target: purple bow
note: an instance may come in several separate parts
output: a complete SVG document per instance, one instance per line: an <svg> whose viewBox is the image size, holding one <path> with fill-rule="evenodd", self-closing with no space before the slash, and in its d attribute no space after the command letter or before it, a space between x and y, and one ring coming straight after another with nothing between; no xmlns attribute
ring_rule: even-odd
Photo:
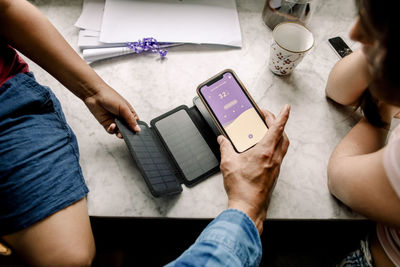
<svg viewBox="0 0 400 267"><path fill-rule="evenodd" d="M166 49L160 49L160 45L157 41L157 40L151 37L149 38L143 38L143 40L138 40L138 42L130 42L126 44L128 48L132 49L135 53L139 54L139 53L151 51L153 53L159 53L159 54L162 60L166 57L167 51Z"/></svg>

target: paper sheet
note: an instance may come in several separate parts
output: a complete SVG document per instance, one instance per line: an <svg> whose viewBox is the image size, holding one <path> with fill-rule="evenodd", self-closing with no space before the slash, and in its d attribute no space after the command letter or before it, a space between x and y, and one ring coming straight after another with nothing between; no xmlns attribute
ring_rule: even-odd
<svg viewBox="0 0 400 267"><path fill-rule="evenodd" d="M161 42L186 43L213 44L218 44L241 47L241 34L235 0L106 0L104 11L100 37L100 42L109 43L119 43L136 41L145 37L152 37Z"/></svg>
<svg viewBox="0 0 400 267"><path fill-rule="evenodd" d="M81 49L99 48L114 47L121 46L125 46L125 43L103 43L99 41L99 37L100 33L99 31L85 30L80 30L78 40L78 47Z"/></svg>
<svg viewBox="0 0 400 267"><path fill-rule="evenodd" d="M103 12L105 4L105 0L84 0L81 14L77 21L76 20L75 26L84 29L89 30L100 31L102 22Z"/></svg>

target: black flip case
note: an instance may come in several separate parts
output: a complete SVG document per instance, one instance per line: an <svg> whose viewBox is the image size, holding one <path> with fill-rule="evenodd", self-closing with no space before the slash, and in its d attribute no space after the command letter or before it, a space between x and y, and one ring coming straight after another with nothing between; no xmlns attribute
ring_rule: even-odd
<svg viewBox="0 0 400 267"><path fill-rule="evenodd" d="M182 190L182 183L189 187L193 186L219 171L220 153L217 141L218 131L207 111L197 96L193 101L195 105L190 108L183 105L176 108L150 121L151 128L143 121L138 122L142 130L138 133L131 131L123 121L116 119L117 126L122 134L131 154L137 165L152 195L156 197L179 194ZM219 164L214 167L200 171L202 173L197 172L195 179L187 179L185 175L156 126L157 122L171 115L183 109L188 115L205 141L203 143L209 147ZM201 151L207 148L197 147Z"/></svg>

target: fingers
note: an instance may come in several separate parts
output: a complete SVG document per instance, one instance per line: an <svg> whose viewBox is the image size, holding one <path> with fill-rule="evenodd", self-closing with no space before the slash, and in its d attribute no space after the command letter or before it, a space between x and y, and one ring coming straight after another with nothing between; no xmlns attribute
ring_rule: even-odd
<svg viewBox="0 0 400 267"><path fill-rule="evenodd" d="M392 114L395 114L393 115L391 116L397 119L399 119L400 117L400 108L393 106L392 105L393 110Z"/></svg>
<svg viewBox="0 0 400 267"><path fill-rule="evenodd" d="M136 120L140 120L139 116L138 115L134 109L129 102L126 102L128 106L128 107L130 110L132 114L134 114Z"/></svg>
<svg viewBox="0 0 400 267"><path fill-rule="evenodd" d="M114 134L116 130L117 127L115 123L111 123L107 129L105 130L110 134Z"/></svg>
<svg viewBox="0 0 400 267"><path fill-rule="evenodd" d="M137 114L131 105L121 96L117 92L108 86L103 88L99 93L91 97L86 98L84 101L87 106L92 113L98 121L105 129L108 133L112 134L116 134L120 139L122 136L115 122L116 117L120 118L125 121L129 128L134 131L138 132L141 130L136 121L140 119Z"/></svg>
<svg viewBox="0 0 400 267"><path fill-rule="evenodd" d="M131 107L128 102L127 105L122 108L121 108L119 113L120 115L128 125L131 129L137 132L141 131L141 127L137 124L137 120L139 119L136 113L132 107ZM106 130L109 134L115 134L118 138L122 139L123 137L118 128L115 122L105 122L101 123L103 124ZM115 119L111 117L110 119L114 120Z"/></svg>
<svg viewBox="0 0 400 267"><path fill-rule="evenodd" d="M122 135L117 127L116 123L112 122L114 123L111 123L106 129L106 131L110 134L116 134L117 137L121 139L124 137Z"/></svg>
<svg viewBox="0 0 400 267"><path fill-rule="evenodd" d="M221 157L224 157L221 155L227 155L232 153L236 153L236 152L233 147L231 143L225 136L221 135L219 137L218 135L217 142L219 143L220 147Z"/></svg>
<svg viewBox="0 0 400 267"><path fill-rule="evenodd" d="M288 150L288 148L290 144L289 140L286 134L284 133L277 146L274 153L273 157L277 162L282 163L283 159L285 156Z"/></svg>
<svg viewBox="0 0 400 267"><path fill-rule="evenodd" d="M265 113L266 117L266 121L268 124L267 120L270 121L270 127L267 133L264 137L260 142L259 144L264 146L265 145L269 146L276 147L276 146L280 140L284 132L284 128L289 117L290 109L290 105L285 105L281 110L281 111L277 118L275 120L272 113L268 113L268 112Z"/></svg>
<svg viewBox="0 0 400 267"><path fill-rule="evenodd" d="M263 116L264 116L264 120L265 120L268 127L270 127L270 125L272 125L276 118L274 114L267 110L262 110Z"/></svg>
<svg viewBox="0 0 400 267"><path fill-rule="evenodd" d="M122 107L120 111L120 114L122 118L123 118L130 128L136 132L142 131L141 130L140 126L137 124L137 120L140 118L138 116L132 107L128 104L127 105Z"/></svg>
<svg viewBox="0 0 400 267"><path fill-rule="evenodd" d="M266 116L269 111L265 109L260 109L262 117L265 119Z"/></svg>

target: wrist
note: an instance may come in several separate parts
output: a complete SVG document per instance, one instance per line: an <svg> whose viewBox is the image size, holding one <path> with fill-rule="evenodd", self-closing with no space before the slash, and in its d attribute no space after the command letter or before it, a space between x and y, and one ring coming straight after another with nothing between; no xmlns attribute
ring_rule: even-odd
<svg viewBox="0 0 400 267"><path fill-rule="evenodd" d="M88 81L90 82L86 82L79 84L79 87L76 94L77 94L78 97L85 102L86 100L98 95L105 90L107 86L104 82L100 81Z"/></svg>
<svg viewBox="0 0 400 267"><path fill-rule="evenodd" d="M266 218L266 208L259 207L256 205L251 204L244 201L238 200L229 200L228 203L228 208L231 209L236 209L241 211L244 213L252 220L256 227L260 235L262 235L261 234L263 230L263 223Z"/></svg>
<svg viewBox="0 0 400 267"><path fill-rule="evenodd" d="M62 84L83 101L87 98L95 96L108 87L108 86L94 70L84 62L81 64L76 63L76 66L63 71L63 74L58 78Z"/></svg>

